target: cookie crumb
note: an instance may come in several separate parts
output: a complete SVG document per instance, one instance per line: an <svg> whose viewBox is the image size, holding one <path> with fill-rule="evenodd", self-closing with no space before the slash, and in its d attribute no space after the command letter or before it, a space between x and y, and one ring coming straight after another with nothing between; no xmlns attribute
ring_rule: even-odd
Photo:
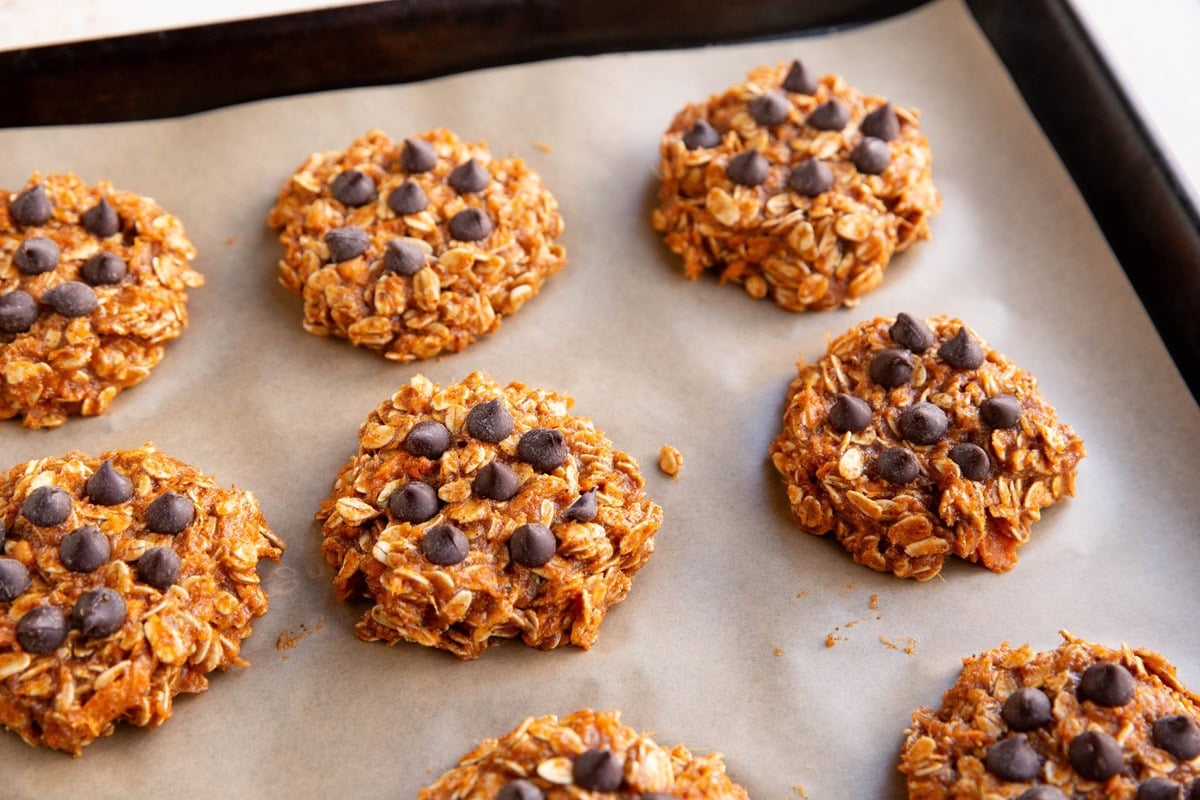
<svg viewBox="0 0 1200 800"><path fill-rule="evenodd" d="M914 637L906 637L903 645L892 641L881 635L878 640L886 647L893 650L901 650L907 655L914 655L916 651L917 639Z"/></svg>
<svg viewBox="0 0 1200 800"><path fill-rule="evenodd" d="M776 657L779 657L783 655L784 651L780 648L775 648L773 652Z"/></svg>
<svg viewBox="0 0 1200 800"><path fill-rule="evenodd" d="M878 611L878 594L871 594L869 601L869 609L872 611Z"/></svg>
<svg viewBox="0 0 1200 800"><path fill-rule="evenodd" d="M535 148L545 153L548 153L552 152L552 147L548 144L539 140L536 140L532 143Z"/></svg>
<svg viewBox="0 0 1200 800"><path fill-rule="evenodd" d="M683 466L683 455L678 449L668 444L664 444L660 450L659 459L659 468L665 474L676 479Z"/></svg>
<svg viewBox="0 0 1200 800"><path fill-rule="evenodd" d="M302 640L312 635L323 627L323 617L319 617L317 621L311 627L305 624L298 625L298 628L289 628L281 631L277 639L276 645L276 649L282 651L292 649Z"/></svg>
<svg viewBox="0 0 1200 800"><path fill-rule="evenodd" d="M802 589L796 593L796 599L802 599L811 595L812 591L811 589Z"/></svg>
<svg viewBox="0 0 1200 800"><path fill-rule="evenodd" d="M792 791L802 800L809 800L808 796L805 789L802 785L797 784L792 787Z"/></svg>
<svg viewBox="0 0 1200 800"><path fill-rule="evenodd" d="M831 648L835 646L838 641L846 641L846 637L838 636L834 632L830 632L825 639L825 645L827 648Z"/></svg>

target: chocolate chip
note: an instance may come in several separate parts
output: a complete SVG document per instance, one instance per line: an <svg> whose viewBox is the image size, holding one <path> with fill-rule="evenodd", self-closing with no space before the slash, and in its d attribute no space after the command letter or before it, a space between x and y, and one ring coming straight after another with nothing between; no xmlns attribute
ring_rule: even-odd
<svg viewBox="0 0 1200 800"><path fill-rule="evenodd" d="M497 398L474 406L467 415L466 422L467 429L471 436L482 441L492 443L498 443L508 436L513 430L514 422L512 417L499 398Z"/></svg>
<svg viewBox="0 0 1200 800"><path fill-rule="evenodd" d="M31 577L29 571L22 562L12 558L0 557L0 602L10 602L28 590L31 585Z"/></svg>
<svg viewBox="0 0 1200 800"><path fill-rule="evenodd" d="M840 131L848 124L850 116L849 111L844 104L834 98L816 107L807 119L808 125L819 130L828 131Z"/></svg>
<svg viewBox="0 0 1200 800"><path fill-rule="evenodd" d="M334 197L345 205L353 207L362 206L373 200L376 196L376 184L370 176L356 169L349 169L336 176L331 184L331 190Z"/></svg>
<svg viewBox="0 0 1200 800"><path fill-rule="evenodd" d="M502 787L496 796L496 800L544 800L545 796L544 792L531 782L523 779L518 779L508 783Z"/></svg>
<svg viewBox="0 0 1200 800"><path fill-rule="evenodd" d="M418 272L426 265L428 257L422 249L412 242L393 239L386 246L383 262L385 269L404 276L411 276Z"/></svg>
<svg viewBox="0 0 1200 800"><path fill-rule="evenodd" d="M1020 401L1014 396L1005 394L989 398L983 401L980 406L980 419L988 426L995 429L1008 429L1018 427L1021 418L1022 408Z"/></svg>
<svg viewBox="0 0 1200 800"><path fill-rule="evenodd" d="M32 524L39 527L48 527L55 526L65 521L71 515L71 499L67 492L55 486L45 485L33 490L22 504L20 511L20 515L26 518Z"/></svg>
<svg viewBox="0 0 1200 800"><path fill-rule="evenodd" d="M1183 800L1184 792L1183 786L1165 778L1159 777L1152 777L1142 783L1138 788L1135 800Z"/></svg>
<svg viewBox="0 0 1200 800"><path fill-rule="evenodd" d="M120 228L120 220L114 208L103 196L97 204L85 212L81 217L81 223L87 232L99 238L106 238L115 234Z"/></svg>
<svg viewBox="0 0 1200 800"><path fill-rule="evenodd" d="M949 452L949 458L959 466L961 475L968 480L977 482L985 480L990 474L991 468L989 457L983 449L973 443L961 443L951 448Z"/></svg>
<svg viewBox="0 0 1200 800"><path fill-rule="evenodd" d="M1013 692L1004 702L1001 713L1006 724L1014 731L1030 731L1045 725L1052 720L1052 710L1050 700L1043 691L1029 686Z"/></svg>
<svg viewBox="0 0 1200 800"><path fill-rule="evenodd" d="M438 459L451 446L451 433L442 423L432 420L424 420L415 424L403 441L403 448L410 454L431 459Z"/></svg>
<svg viewBox="0 0 1200 800"><path fill-rule="evenodd" d="M783 122L787 119L791 104L788 99L778 92L767 92L753 99L749 104L750 114L759 125L764 126L775 125Z"/></svg>
<svg viewBox="0 0 1200 800"><path fill-rule="evenodd" d="M889 334L894 342L907 350L918 354L923 353L931 347L934 342L934 335L927 325L922 321L906 313L902 312L897 315L896 321L889 328Z"/></svg>
<svg viewBox="0 0 1200 800"><path fill-rule="evenodd" d="M15 224L23 226L33 226L42 225L50 219L53 209L45 189L40 183L22 192L15 197L9 207L10 216Z"/></svg>
<svg viewBox="0 0 1200 800"><path fill-rule="evenodd" d="M1189 800L1200 800L1200 779L1197 779L1192 785L1190 791Z"/></svg>
<svg viewBox="0 0 1200 800"><path fill-rule="evenodd" d="M408 179L389 194L388 199L388 205L397 215L409 215L418 213L426 208L429 201L425 192L414 180Z"/></svg>
<svg viewBox="0 0 1200 800"><path fill-rule="evenodd" d="M700 148L712 148L720 144L721 137L717 130L706 120L701 119L696 121L693 125L681 138L687 150L694 150Z"/></svg>
<svg viewBox="0 0 1200 800"><path fill-rule="evenodd" d="M475 494L486 499L505 501L515 496L519 488L519 480L516 474L512 469L502 462L492 461L480 468L473 482L473 490Z"/></svg>
<svg viewBox="0 0 1200 800"><path fill-rule="evenodd" d="M811 76L801 61L794 59L781 87L790 92L811 95L815 93L818 85L816 79Z"/></svg>
<svg viewBox="0 0 1200 800"><path fill-rule="evenodd" d="M597 516L596 488L583 493L563 514L563 519L581 522L590 522Z"/></svg>
<svg viewBox="0 0 1200 800"><path fill-rule="evenodd" d="M92 313L98 305L98 299L93 289L84 283L76 281L69 281L52 288L43 293L41 300L43 304L48 305L55 312L67 317L73 318L86 316Z"/></svg>
<svg viewBox="0 0 1200 800"><path fill-rule="evenodd" d="M943 410L934 404L927 402L920 402L905 409L901 414L899 421L899 426L904 439L919 445L928 445L937 442L946 433L948 426L948 420Z"/></svg>
<svg viewBox="0 0 1200 800"><path fill-rule="evenodd" d="M36 236L25 239L18 247L13 256L13 262L20 273L27 275L36 275L51 271L58 265L60 258L60 249L54 241L45 237Z"/></svg>
<svg viewBox="0 0 1200 800"><path fill-rule="evenodd" d="M108 538L94 525L79 527L60 540L59 548L60 560L67 569L77 573L90 573L107 563L111 554L111 546Z"/></svg>
<svg viewBox="0 0 1200 800"><path fill-rule="evenodd" d="M101 587L84 592L77 601L72 611L71 622L87 638L102 638L118 631L124 623L127 611L126 603L119 593L109 588Z"/></svg>
<svg viewBox="0 0 1200 800"><path fill-rule="evenodd" d="M898 119L891 103L887 102L882 106L867 114L859 127L864 136L872 137L887 142L898 138L900 132Z"/></svg>
<svg viewBox="0 0 1200 800"><path fill-rule="evenodd" d="M577 756L572 769L574 785L586 790L606 792L613 792L620 788L623 781L623 767L611 750L603 748L601 749L590 749Z"/></svg>
<svg viewBox="0 0 1200 800"><path fill-rule="evenodd" d="M146 507L146 525L151 532L174 535L180 533L193 522L195 515L195 506L189 498L180 494L168 491L158 497Z"/></svg>
<svg viewBox="0 0 1200 800"><path fill-rule="evenodd" d="M164 592L178 580L181 569L181 562L180 558L173 548L165 546L149 548L136 562L136 566L139 580Z"/></svg>
<svg viewBox="0 0 1200 800"><path fill-rule="evenodd" d="M871 137L866 137L851 151L850 158L860 173L875 175L882 173L888 166L891 156L888 144L882 140Z"/></svg>
<svg viewBox="0 0 1200 800"><path fill-rule="evenodd" d="M545 473L551 472L564 463L567 459L569 452L564 436L559 430L547 428L536 428L522 434L518 442L517 451L518 457L535 468L538 472Z"/></svg>
<svg viewBox="0 0 1200 800"><path fill-rule="evenodd" d="M324 239L329 251L331 261L335 263L343 262L358 257L366 251L370 243L370 238L366 231L361 228L353 226L345 226L331 230L325 235Z"/></svg>
<svg viewBox="0 0 1200 800"><path fill-rule="evenodd" d="M432 144L426 140L418 138L405 139L400 158L401 166L409 173L422 173L432 170L437 164L437 153Z"/></svg>
<svg viewBox="0 0 1200 800"><path fill-rule="evenodd" d="M952 367L962 369L974 369L980 366L984 360L984 354L979 344L970 335L965 328L960 328L955 336L941 345L938 350L938 355Z"/></svg>
<svg viewBox="0 0 1200 800"><path fill-rule="evenodd" d="M1040 773L1040 763L1037 753L1028 742L1025 734L1016 734L991 745L987 750L985 764L988 771L1005 781L1026 781L1034 779Z"/></svg>
<svg viewBox="0 0 1200 800"><path fill-rule="evenodd" d="M85 493L91 502L98 505L111 506L126 502L132 497L133 492L131 479L114 468L111 461L106 459L87 481L85 488Z"/></svg>
<svg viewBox="0 0 1200 800"><path fill-rule="evenodd" d="M22 333L29 330L37 319L38 315L37 303L30 294L21 290L15 290L0 297L0 332L7 334L13 334Z"/></svg>
<svg viewBox="0 0 1200 800"><path fill-rule="evenodd" d="M1041 785L1030 788L1017 797L1017 800L1069 800L1058 788L1046 785Z"/></svg>
<svg viewBox="0 0 1200 800"><path fill-rule="evenodd" d="M830 168L817 158L809 158L802 162L793 169L788 178L788 184L791 189L803 196L814 197L830 190L834 182L834 177Z"/></svg>
<svg viewBox="0 0 1200 800"><path fill-rule="evenodd" d="M435 565L447 566L459 563L467 557L469 550L469 543L465 534L455 526L443 524L432 527L424 535L421 542L422 552L426 559Z"/></svg>
<svg viewBox="0 0 1200 800"><path fill-rule="evenodd" d="M534 523L518 526L507 543L512 560L519 565L531 568L542 567L551 560L557 550L557 541L550 529L544 525Z"/></svg>
<svg viewBox="0 0 1200 800"><path fill-rule="evenodd" d="M901 447L892 447L883 451L877 458L877 469L882 478L894 484L903 485L911 482L916 479L920 472L919 464L914 454L905 448Z"/></svg>
<svg viewBox="0 0 1200 800"><path fill-rule="evenodd" d="M467 208L458 212L451 219L448 226L452 238L461 241L479 241L487 238L495 227L492 222L483 211L477 208Z"/></svg>
<svg viewBox="0 0 1200 800"><path fill-rule="evenodd" d="M38 654L49 654L58 649L66 640L69 628L66 617L59 608L49 605L39 605L25 613L18 623L16 631L18 640L22 648L27 652Z"/></svg>
<svg viewBox="0 0 1200 800"><path fill-rule="evenodd" d="M487 186L491 178L490 173L474 157L453 169L448 178L449 185L462 194L479 192Z"/></svg>
<svg viewBox="0 0 1200 800"><path fill-rule="evenodd" d="M393 492L388 500L390 512L401 522L414 523L424 522L434 517L439 509L438 493L431 485L418 481L410 481Z"/></svg>
<svg viewBox="0 0 1200 800"><path fill-rule="evenodd" d="M1180 761L1190 761L1200 754L1200 727L1193 718L1183 715L1173 715L1160 718L1153 723L1152 730L1155 744L1168 752Z"/></svg>
<svg viewBox="0 0 1200 800"><path fill-rule="evenodd" d="M117 255L103 250L89 258L81 268L80 274L86 282L94 286L101 285L111 285L119 283L126 276L128 271L126 263Z"/></svg>
<svg viewBox="0 0 1200 800"><path fill-rule="evenodd" d="M1119 664L1108 662L1100 662L1088 666L1082 674L1077 689L1077 695L1080 701L1090 700L1097 705L1105 707L1118 707L1126 704L1133 699L1135 691L1135 680L1126 668Z"/></svg>
<svg viewBox="0 0 1200 800"><path fill-rule="evenodd" d="M726 170L726 176L734 183L747 186L757 186L765 182L769 174L769 162L753 148L733 157L728 163Z"/></svg>
<svg viewBox="0 0 1200 800"><path fill-rule="evenodd" d="M871 416L871 409L868 403L860 398L840 392L829 410L829 421L834 430L840 433L864 430L870 422Z"/></svg>
<svg viewBox="0 0 1200 800"><path fill-rule="evenodd" d="M1110 736L1100 731L1090 730L1074 738L1069 745L1068 760L1077 773L1087 780L1100 782L1106 780L1121 771L1124 766L1123 755L1119 744Z"/></svg>
<svg viewBox="0 0 1200 800"><path fill-rule="evenodd" d="M913 370L913 359L907 350L893 349L885 349L874 356L869 366L869 375L872 381L886 388L894 388L906 384L910 381Z"/></svg>

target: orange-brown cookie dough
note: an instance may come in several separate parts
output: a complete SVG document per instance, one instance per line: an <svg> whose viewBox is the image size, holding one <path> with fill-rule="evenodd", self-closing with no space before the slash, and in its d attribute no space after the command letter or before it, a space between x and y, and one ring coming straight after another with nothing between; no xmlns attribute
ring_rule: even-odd
<svg viewBox="0 0 1200 800"><path fill-rule="evenodd" d="M187 325L187 289L203 285L203 277L189 267L196 254L179 220L148 198L115 189L105 181L89 187L73 174L33 175L21 192L0 191L0 419L22 416L22 425L32 428L59 426L72 414L101 414L121 390L141 382L164 355L164 343L179 336Z"/></svg>
<svg viewBox="0 0 1200 800"><path fill-rule="evenodd" d="M117 721L154 728L171 717L173 696L180 693L206 690L208 672L246 663L238 657L241 641L251 634L251 621L267 612L268 603L255 569L260 559L277 560L285 545L269 530L252 493L221 489L212 478L148 445L134 450L106 452L97 459L79 452L19 464L0 480L0 518L5 536L0 564L0 721L32 745L41 744L77 755L92 740L112 733Z"/></svg>
<svg viewBox="0 0 1200 800"><path fill-rule="evenodd" d="M609 608L625 598L635 574L651 555L663 511L642 492L644 480L634 459L615 448L588 419L569 415L570 397L513 383L503 387L479 372L444 388L418 375L375 410L360 428L360 451L341 469L331 495L320 508L325 559L338 569L335 581L339 599L370 598L374 603L355 628L360 639L393 643L406 640L449 650L462 659L476 658L488 645L516 636L535 648L549 649L569 643L589 649Z"/></svg>
<svg viewBox="0 0 1200 800"><path fill-rule="evenodd" d="M418 793L418 800L458 800L462 798L492 798L499 800L665 800L676 798L695 800L747 800L747 790L728 779L720 753L697 757L681 744L667 750L648 736L620 723L619 712L582 710L560 719L554 716L530 717L500 739L488 739L460 759L458 766Z"/></svg>
<svg viewBox="0 0 1200 800"><path fill-rule="evenodd" d="M1123 646L1115 650L1083 641L1063 631L1064 643L1053 651L1035 654L1028 645L1013 649L1007 645L963 660L963 671L953 687L944 695L941 709L918 708L907 732L899 769L906 775L910 800L974 800L1010 798L1029 800L1191 800L1200 796L1200 699L1178 681L1174 667L1159 653Z"/></svg>
<svg viewBox="0 0 1200 800"><path fill-rule="evenodd" d="M835 74L813 79L799 62L752 69L746 82L679 112L662 138L660 206L652 214L652 226L683 259L685 275L693 279L712 269L721 281L738 281L756 300L769 294L779 306L795 312L854 305L880 282L893 254L929 236L928 219L940 210L941 200L932 182L930 148L918 125L919 112L858 91Z"/></svg>
<svg viewBox="0 0 1200 800"><path fill-rule="evenodd" d="M379 130L370 131L343 152L314 153L284 185L267 222L279 230L285 253L279 264L282 285L304 298L304 329L319 335L340 337L402 363L464 349L480 335L491 332L539 291L544 281L566 264L565 249L556 241L564 229L556 201L533 170L518 158L494 158L483 143L467 144L447 129L435 129L397 143Z"/></svg>
<svg viewBox="0 0 1200 800"><path fill-rule="evenodd" d="M784 479L793 515L803 531L821 536L831 530L856 561L877 570L925 581L936 575L951 554L1002 573L1016 565L1016 548L1028 539L1031 524L1040 518L1041 509L1073 493L1077 463L1084 455L1084 445L1036 389L1036 380L954 318L936 317L923 321L902 313L896 318L877 318L859 325L830 343L828 353L816 363L800 367L798 377L792 382L782 430L771 446L771 460Z"/></svg>

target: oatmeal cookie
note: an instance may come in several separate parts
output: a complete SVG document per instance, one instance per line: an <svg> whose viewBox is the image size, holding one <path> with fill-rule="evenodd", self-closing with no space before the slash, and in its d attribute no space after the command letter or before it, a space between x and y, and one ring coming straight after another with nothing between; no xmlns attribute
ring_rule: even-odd
<svg viewBox="0 0 1200 800"><path fill-rule="evenodd" d="M1114 651L1061 632L1065 642L1054 651L1034 654L1028 645L1013 649L1005 645L963 661L963 671L938 710L923 708L914 712L912 728L907 732L899 769L906 774L910 800L1018 798L1024 800L1181 800L1200 797L1200 699L1178 681L1174 667L1159 653L1124 646Z"/></svg>
<svg viewBox="0 0 1200 800"><path fill-rule="evenodd" d="M1031 524L1040 518L1041 509L1073 493L1077 464L1084 455L1083 443L1036 389L1036 380L977 336L961 321L943 316L922 320L902 314L863 323L831 342L827 355L814 364L800 367L799 376L792 382L782 430L771 446L771 460L784 479L793 515L803 531L821 536L831 530L856 561L874 569L924 581L934 577L951 553L1000 573L1016 565L1016 548L1028 539Z"/></svg>
<svg viewBox="0 0 1200 800"><path fill-rule="evenodd" d="M683 796L692 800L747 800L747 790L728 779L720 753L697 757L681 744L669 750L620 722L619 712L580 710L560 720L556 716L528 717L514 730L497 740L489 739L461 758L458 766L418 793L418 800L456 800L460 798L497 798L501 800L590 800L666 800Z"/></svg>
<svg viewBox="0 0 1200 800"><path fill-rule="evenodd" d="M835 74L816 79L797 61L752 69L746 82L679 112L661 140L660 205L652 214L652 227L664 235L666 244L683 258L685 275L694 280L711 268L721 281L738 281L756 300L769 294L779 306L794 312L854 305L880 282L893 254L929 236L929 219L940 210L941 200L932 182L930 148L918 125L919 112L858 91Z"/></svg>
<svg viewBox="0 0 1200 800"><path fill-rule="evenodd" d="M4 534L0 563L0 721L32 745L40 744L77 755L95 739L112 733L117 721L154 728L171 717L173 697L179 693L206 690L208 672L246 663L238 657L241 641L251 633L251 621L267 612L268 603L255 569L260 558L278 560L284 545L269 529L251 493L220 488L212 478L148 445L134 450L107 452L97 459L79 452L21 463L0 479L0 520Z"/></svg>
<svg viewBox="0 0 1200 800"><path fill-rule="evenodd" d="M33 175L20 193L0 192L0 376L0 420L22 415L22 425L31 428L60 426L71 414L98 415L122 389L138 384L163 357L164 343L179 336L187 324L187 289L201 286L204 278L189 266L196 254L179 220L145 197L114 189L107 181L89 187L73 174Z"/></svg>
<svg viewBox="0 0 1200 800"><path fill-rule="evenodd" d="M313 154L284 185L267 223L278 230L285 253L279 264L282 285L304 298L304 329L321 336L339 336L402 363L427 358L446 351L457 352L500 325L501 316L512 314L539 291L544 281L566 264L565 249L555 241L564 231L556 201L533 170L518 158L493 158L483 143L465 144L451 131L438 128L396 143L380 130L370 131L344 151Z"/></svg>
<svg viewBox="0 0 1200 800"><path fill-rule="evenodd" d="M515 636L534 647L547 650L568 643L589 649L609 607L625 599L634 575L651 555L663 511L642 492L644 481L636 462L611 444L588 419L569 415L572 398L515 383L502 387L479 372L442 388L419 375L373 411L360 429L360 450L342 469L316 517L323 522L323 554L338 571L334 580L339 599L370 598L374 603L355 628L361 640L394 643L405 640L445 649L464 659L474 659L489 645Z"/></svg>

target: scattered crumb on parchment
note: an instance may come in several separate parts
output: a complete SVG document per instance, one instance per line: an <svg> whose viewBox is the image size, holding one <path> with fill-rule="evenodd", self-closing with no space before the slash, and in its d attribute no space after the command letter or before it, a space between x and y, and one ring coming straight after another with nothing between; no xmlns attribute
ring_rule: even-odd
<svg viewBox="0 0 1200 800"><path fill-rule="evenodd" d="M908 655L915 655L918 642L915 637L906 637L903 643L894 642L880 635L879 640L885 647L895 650L901 650Z"/></svg>
<svg viewBox="0 0 1200 800"><path fill-rule="evenodd" d="M539 140L535 140L532 145L539 150L545 153L549 153L552 151L552 147L548 144L544 142Z"/></svg>
<svg viewBox="0 0 1200 800"><path fill-rule="evenodd" d="M802 785L797 784L792 787L792 791L802 800L809 800L808 796L805 789Z"/></svg>
<svg viewBox="0 0 1200 800"><path fill-rule="evenodd" d="M322 629L323 623L323 617L319 617L317 621L311 626L304 624L299 625L298 628L292 628L284 629L279 635L277 639L276 646L277 650L283 651L292 649L302 640Z"/></svg>
<svg viewBox="0 0 1200 800"><path fill-rule="evenodd" d="M659 459L659 469L665 474L676 479L683 466L683 455L679 450L668 444L664 444L660 450Z"/></svg>
<svg viewBox="0 0 1200 800"><path fill-rule="evenodd" d="M801 590L796 593L796 598L800 599L810 596L813 590L805 588Z"/></svg>
<svg viewBox="0 0 1200 800"><path fill-rule="evenodd" d="M828 648L832 648L840 641L846 641L846 637L836 635L836 627L835 632L831 632L826 636L825 645Z"/></svg>
<svg viewBox="0 0 1200 800"><path fill-rule="evenodd" d="M879 599L878 594L871 594L869 601L869 609L872 611L878 611L878 601Z"/></svg>
<svg viewBox="0 0 1200 800"><path fill-rule="evenodd" d="M781 648L776 647L773 652L774 656L779 657L781 657L784 653L783 649Z"/></svg>

